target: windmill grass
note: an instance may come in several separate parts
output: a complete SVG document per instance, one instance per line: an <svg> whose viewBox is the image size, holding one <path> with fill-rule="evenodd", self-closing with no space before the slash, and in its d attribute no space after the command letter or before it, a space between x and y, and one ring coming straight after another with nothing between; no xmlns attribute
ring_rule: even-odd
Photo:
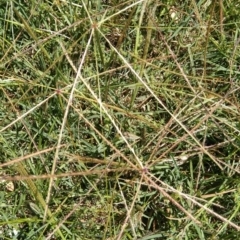
<svg viewBox="0 0 240 240"><path fill-rule="evenodd" d="M0 233L1 239L199 239L238 239L240 230L239 129L239 11L235 3L228 1L179 1L178 5L172 0L160 1L56 1L50 2L33 0L28 3L12 1L0 3L1 44L0 78L1 102L0 108L1 174L1 198Z"/></svg>

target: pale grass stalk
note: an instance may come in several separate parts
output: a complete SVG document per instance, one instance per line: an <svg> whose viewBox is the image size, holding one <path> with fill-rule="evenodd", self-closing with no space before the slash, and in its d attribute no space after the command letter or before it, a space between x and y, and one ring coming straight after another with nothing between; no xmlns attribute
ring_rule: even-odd
<svg viewBox="0 0 240 240"><path fill-rule="evenodd" d="M72 106L82 119L98 134L113 150L121 157L133 167L131 168L137 170L135 165L120 151L109 141L96 129L92 123L87 120L79 110L74 108L74 106ZM80 205L82 201L81 199L80 201L64 218L58 225L54 230L48 237L46 240L50 239L53 235L64 223L76 210ZM83 173L79 174L75 173L71 176L78 175L83 175L81 176L88 175L88 174ZM62 177L66 176L70 176L68 173L65 174L60 176ZM89 172L90 175L97 173L95 172ZM111 165L111 161L109 161L109 163L107 167L106 168ZM60 175L55 175L55 177L58 177ZM121 169L118 170L122 171ZM103 174L105 173L104 171ZM140 184L139 185L140 187Z"/></svg>
<svg viewBox="0 0 240 240"><path fill-rule="evenodd" d="M181 73L181 74L187 83L190 89L191 89L195 96L199 96L198 95L195 90L192 86L188 78L183 69L178 61L176 56L167 42L163 36L161 31L158 27L157 25L156 27L161 36L161 40L162 39L164 43L167 47L172 57L175 62Z"/></svg>
<svg viewBox="0 0 240 240"><path fill-rule="evenodd" d="M105 18L97 23L99 24L97 25L101 26L101 24L109 20L115 16L119 15L120 13L124 12L130 8L131 8L136 5L137 5L142 2L147 1L149 0L141 0L139 1L138 1L129 5L126 7L115 13L110 16Z"/></svg>
<svg viewBox="0 0 240 240"><path fill-rule="evenodd" d="M50 175L52 174L33 175L24 176L20 175L16 176L12 176L6 175L0 176L0 180L13 181L21 181L30 179L34 180L41 179L46 179L55 178L53 179L60 178L78 176L98 175L100 175L103 173L105 173L107 174L112 172L113 173L119 172L120 173L124 171L132 171L134 170L130 167L118 167L120 168L115 168L113 169L107 168L99 170L87 170L83 172L69 172L58 174ZM111 162L110 161L108 165L110 165Z"/></svg>
<svg viewBox="0 0 240 240"><path fill-rule="evenodd" d="M112 123L115 127L117 131L120 135L124 141L127 145L129 149L133 154L139 165L142 167L142 165L141 161L135 153L134 149L131 146L124 135L121 131L119 127L117 125L114 120L108 112L108 111L101 100L94 92L90 86L84 78L80 75L79 77L84 84L95 99L98 103L100 107L100 109L102 109L109 118ZM70 64L73 68L75 71L76 69L74 65L69 57L65 50L67 60L68 60ZM61 45L64 51L65 49L64 47L61 43ZM101 133L95 129L98 133L99 134ZM81 116L83 117L82 113ZM107 140L106 137L105 139ZM86 122L86 119L85 120ZM103 136L102 137L103 139Z"/></svg>
<svg viewBox="0 0 240 240"><path fill-rule="evenodd" d="M95 93L85 79L79 73L79 76L78 76L87 88L91 94L95 99L98 103L100 107L108 117L116 129L119 134L126 144L129 149L132 153L137 161L139 165L139 166L143 167L141 161L135 153L134 149L131 146L122 132L118 126L115 121L112 117L108 112L108 111L101 100ZM94 31L94 28L93 29ZM68 59L69 61L69 58Z"/></svg>
<svg viewBox="0 0 240 240"><path fill-rule="evenodd" d="M93 22L90 14L88 10L87 6L86 6L84 1L81 1L86 12L88 16L89 22L90 20L91 25L93 25Z"/></svg>
<svg viewBox="0 0 240 240"><path fill-rule="evenodd" d="M17 53L11 58L11 62L12 61L18 58L22 55L27 53L30 52L35 49L39 46L42 45L49 40L50 40L59 35L59 36L63 35L61 33L65 31L74 27L76 27L82 23L83 22L82 18L81 20L77 21L70 25L67 25L69 26L63 28L58 31L53 32L53 34L49 35L49 36L43 39L39 39L35 44L30 44L32 45L21 52L19 53Z"/></svg>
<svg viewBox="0 0 240 240"><path fill-rule="evenodd" d="M38 147L31 134L26 124L25 125L25 121L22 119L20 120L26 130L27 133L37 152L38 154L39 152L39 151ZM2 89L11 105L13 110L16 112L17 116L19 116L19 112L18 111L15 107L11 99L5 91L6 90ZM41 154L39 154L39 156L43 165L44 165L44 160ZM48 167L49 166L45 165L45 168L48 173L50 172ZM12 164L11 160L10 163L11 164ZM0 166L1 168L1 163Z"/></svg>
<svg viewBox="0 0 240 240"><path fill-rule="evenodd" d="M30 154L23 156L13 159L8 162L0 164L0 168L7 166L9 166L16 163L23 161L23 160L38 156L45 153L49 152L56 149L56 147L52 147L50 148L44 149ZM57 146L59 148L61 148L67 145L64 145L66 144Z"/></svg>
<svg viewBox="0 0 240 240"><path fill-rule="evenodd" d="M136 239L136 235L133 222L132 222L131 218L131 214L133 211L133 209L139 193L141 185L142 185L143 175L141 175L141 178L139 183L138 184L135 195L132 201L132 203L129 209L128 209L126 200L122 191L121 188L120 184L118 183L121 194L124 201L125 207L127 211L127 215L125 219L119 234L118 235L117 240L120 240L125 229L127 226L129 220L132 228L133 233L135 237L134 239Z"/></svg>
<svg viewBox="0 0 240 240"><path fill-rule="evenodd" d="M230 218L231 219L235 217L237 214L239 216L240 205L238 201L237 206L235 206L235 209L233 213ZM225 230L229 223L225 223L219 230L218 228L218 232L217 235L220 235L221 232ZM239 199L239 196L238 197ZM239 229L238 230L239 232Z"/></svg>
<svg viewBox="0 0 240 240"><path fill-rule="evenodd" d="M100 30L99 28L98 30L100 33L105 39L111 47L118 55L121 59L128 67L131 71L136 77L143 85L152 95L158 102L166 111L184 130L196 143L201 148L203 152L211 158L221 170L223 169L222 167L217 161L212 154L211 154L207 151L205 149L202 145L196 138L184 125L175 115L171 113L161 100L157 97L153 91L148 85L147 83L142 80L142 79L129 63L127 61L120 53L111 43Z"/></svg>
<svg viewBox="0 0 240 240"><path fill-rule="evenodd" d="M112 149L116 152L118 156L122 157L133 169L137 170L137 168L130 160L108 140L98 131L90 121L88 121L88 119L84 117L84 116L79 110L74 108L75 110L84 121L99 135ZM111 163L110 161L109 163Z"/></svg>
<svg viewBox="0 0 240 240"><path fill-rule="evenodd" d="M200 147L201 152L206 154L216 163L217 161L223 165L224 166L236 172L240 173L240 171L230 166L226 163L223 161L219 159L215 159L215 158L212 154L207 151L207 147L203 147L200 143L200 145L198 144ZM213 113L219 106L222 103L223 99L222 99L212 108L211 109L205 117L198 122L198 124L193 127L190 131L192 133L196 131L196 129L202 125L209 117L213 115ZM181 142L189 136L187 132L186 134L179 139L170 147L168 149L165 153L160 156L159 155L159 160L160 159L169 152ZM231 141L233 141L232 138ZM221 168L222 170L222 167Z"/></svg>
<svg viewBox="0 0 240 240"><path fill-rule="evenodd" d="M68 54L66 49L60 40L58 40L59 44L60 45L62 49L64 54L72 68L76 74L78 74L78 70L77 69L70 58Z"/></svg>
<svg viewBox="0 0 240 240"><path fill-rule="evenodd" d="M83 199L81 199L72 209L64 218L54 229L48 236L49 237L45 238L45 240L49 240L53 238L52 237L63 225L72 214L80 207L78 206L81 206ZM91 192L87 192L88 195Z"/></svg>
<svg viewBox="0 0 240 240"><path fill-rule="evenodd" d="M45 222L46 218L48 209L48 205L50 200L52 187L53 185L54 178L52 177L55 173L56 166L59 154L59 151L62 139L69 110L72 102L75 89L77 85L77 81L81 74L82 67L87 53L89 47L91 42L94 30L92 29L91 33L88 40L87 44L80 63L76 76L73 83L72 89L70 93L66 108L62 122L58 140L57 147L54 158L51 173L51 177L49 183L48 191L46 199L46 206L43 219Z"/></svg>
<svg viewBox="0 0 240 240"><path fill-rule="evenodd" d="M51 98L57 94L55 91L54 93L39 103L28 111L20 116L9 124L1 129L0 128L0 133L4 131L16 123L21 120L36 109L42 105L46 102Z"/></svg>
<svg viewBox="0 0 240 240"><path fill-rule="evenodd" d="M155 177L154 175L150 174L150 176L149 178L146 174L146 181L150 181L148 182L152 185L151 186L160 191L161 191L161 188L155 183L157 182L159 182L161 185L166 187L170 191L178 194L184 198L189 200L193 203L219 219L224 222L228 224L233 227L239 231L240 231L240 226L239 226L225 218L215 212L204 205L203 205L197 201L192 197L188 195L183 193L183 192L177 190L172 187L164 182L163 182ZM157 181L155 182L152 180L153 178Z"/></svg>
<svg viewBox="0 0 240 240"><path fill-rule="evenodd" d="M237 225L229 220L218 214L217 213L198 202L194 199L186 194L179 192L176 190L177 193L185 198L189 200L196 205L197 205L201 208L202 208L207 212L211 214L227 224L233 227L239 231L240 231L240 226Z"/></svg>
<svg viewBox="0 0 240 240"><path fill-rule="evenodd" d="M49 240L53 238L52 237L63 225L72 214L75 213L82 204L83 198L81 198L75 205L72 209L63 219L55 228L48 236L45 240ZM87 197L94 189L94 186L93 188L92 186L86 194ZM97 181L97 183L100 181L101 177L101 175ZM102 176L104 174L103 172Z"/></svg>
<svg viewBox="0 0 240 240"><path fill-rule="evenodd" d="M115 121L112 117L108 112L108 111L102 102L94 92L90 86L85 80L84 78L80 76L80 78L84 84L98 103L100 107L108 117L121 137L124 141L129 149L131 151L140 167L143 168L142 162L141 161L137 155L136 155L134 150L127 140L126 138L118 126L115 122Z"/></svg>
<svg viewBox="0 0 240 240"><path fill-rule="evenodd" d="M77 7L82 8L82 6L71 1L64 0L58 0L63 3L61 4L67 4L65 3L70 4Z"/></svg>
<svg viewBox="0 0 240 240"><path fill-rule="evenodd" d="M158 26L156 26L157 29L160 34L162 39L167 47L171 55L180 71L182 76L183 76L188 85L196 97L198 97L198 95L195 90L192 86L188 78L183 69L178 61L176 56L167 42L162 34L162 33ZM221 170L223 170L222 166L217 162L220 162L226 166L226 164L218 159L217 159L207 151L205 149L199 142L195 140L195 137L190 133L193 131L188 131L190 132L187 132L201 148L202 152L208 155L216 164ZM225 98L226 100L227 95L231 94L229 93L227 93L221 100L217 102L216 107L213 109L215 110L219 107ZM211 110L211 114L205 107L206 112L208 113L207 115L208 117L212 116L213 110ZM235 91L234 89L232 92ZM184 128L183 128L184 130L186 129Z"/></svg>
<svg viewBox="0 0 240 240"><path fill-rule="evenodd" d="M167 124L161 129L160 130L151 141L153 141L158 138L158 141L156 145L149 158L149 160L152 160L154 155L155 155L156 152L159 147L159 146L167 132L166 129L170 128L170 127L173 123L173 118L171 118ZM176 111L177 111L176 115L174 112L174 114L177 118L182 112L186 110L188 106L187 105L181 109L177 109ZM162 155L166 155L166 153L164 153L157 159L160 159L164 156ZM191 102L195 100L196 96L194 96L193 100L190 101L190 105L191 103ZM146 147L150 146L151 142L149 142ZM148 165L149 168L152 165Z"/></svg>
<svg viewBox="0 0 240 240"><path fill-rule="evenodd" d="M200 226L202 225L200 221L199 221L190 213L186 210L174 199L167 193L167 190L169 189L165 189L157 185L152 179L152 178L156 179L156 183L157 181L161 182L161 181L157 179L154 175L149 174L149 177L147 174L143 173L145 181L147 184L147 186L155 188L157 190L164 196L168 199L180 210L194 222L198 225ZM175 188L174 190L176 191Z"/></svg>

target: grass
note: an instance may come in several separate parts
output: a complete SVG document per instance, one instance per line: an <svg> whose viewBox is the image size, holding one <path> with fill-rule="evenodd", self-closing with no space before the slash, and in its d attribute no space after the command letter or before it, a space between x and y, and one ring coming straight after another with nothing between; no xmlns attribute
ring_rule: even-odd
<svg viewBox="0 0 240 240"><path fill-rule="evenodd" d="M240 217L239 145L240 141L239 104L239 10L237 1L179 1L177 6L173 0L157 1L41 1L32 0L28 2L4 1L0 4L1 46L0 75L0 150L1 156L0 175L0 239L136 239L140 240L155 239L239 239Z"/></svg>

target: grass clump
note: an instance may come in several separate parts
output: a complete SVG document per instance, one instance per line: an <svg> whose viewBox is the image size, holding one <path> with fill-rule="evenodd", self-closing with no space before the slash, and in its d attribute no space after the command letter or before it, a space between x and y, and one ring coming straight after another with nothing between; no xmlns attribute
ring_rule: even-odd
<svg viewBox="0 0 240 240"><path fill-rule="evenodd" d="M1 46L0 77L1 103L0 107L1 199L0 231L1 239L200 239L238 239L240 230L239 207L240 186L239 177L239 66L239 16L236 4L230 1L179 1L178 5L173 1L66 1L33 1L29 3L13 1L4 1L0 4Z"/></svg>

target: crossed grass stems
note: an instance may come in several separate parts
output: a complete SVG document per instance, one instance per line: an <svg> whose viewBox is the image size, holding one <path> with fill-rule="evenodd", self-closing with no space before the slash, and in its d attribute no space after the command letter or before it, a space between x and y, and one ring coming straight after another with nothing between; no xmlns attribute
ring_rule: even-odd
<svg viewBox="0 0 240 240"><path fill-rule="evenodd" d="M151 172L151 168L156 164L163 163L167 160L163 158L180 143L189 137L198 145L197 154L205 154L222 170L226 168L238 173L239 170L212 155L207 148L200 143L195 136L195 132L203 125L226 100L229 95L238 90L238 88L232 88L222 97L211 106L210 110L203 105L206 115L190 130L183 124L179 118L180 113L185 110L184 108L173 114L160 98L156 95L152 89L134 69L116 47L112 44L101 30L101 25L113 17L142 2L141 0L108 17L104 18L97 23L93 21L83 1L82 2L89 19L91 26L91 31L84 52L81 57L79 66L76 67L68 53L63 43L59 40L58 41L66 58L76 75L72 84L60 89L55 89L52 95L48 97L34 107L0 130L1 133L19 121L24 124L23 119L52 98L57 95L63 99L66 104L66 106L56 147L43 150L26 156L11 160L7 163L1 164L0 167L4 167L20 163L24 160L30 157L34 157L51 151L55 151L51 172L50 174L42 175L30 175L26 173L16 177L3 176L4 180L30 181L29 184L33 182L29 180L40 179L49 179L49 185L45 204L42 204L45 209L44 214L44 220L52 217L48 208L55 179L68 176L76 176L99 175L99 179L109 173L114 172L134 171L138 174L139 179L133 181L137 186L136 192L131 203L124 203L127 213L117 239L121 239L123 233L129 221L134 236L137 236L131 216L131 214L136 203L141 186L147 186L151 189L157 190L161 194L168 199L190 219L195 223L201 227L201 223L194 216L183 208L169 193L175 193L206 211L222 221L240 231L240 227L231 221L218 214L206 206L207 201L184 193L170 186L154 176ZM185 131L185 135L180 138L166 151L156 159L151 158L143 164L142 160L137 155L131 143L116 122L109 111L108 105L103 102L100 95L96 94L88 82L92 77L99 77L98 74L89 78L84 78L81 74L88 51L96 32L101 35L119 58L129 70L151 95L172 118L164 128L167 129L172 123L176 123ZM101 165L104 166L104 170L96 170L93 168L87 171L75 172L59 174L55 174L61 148L67 147L62 142L63 134L71 107L79 116L79 118L83 119L88 126L116 153L116 156L124 160L128 164L128 168L114 161L114 157L104 160L99 160L95 159L97 166ZM74 94L79 82L82 82L89 91L91 95L98 104L101 110L109 119L121 138L125 143L128 149L131 153L132 157L126 156L119 150L104 136L94 126L73 104ZM196 92L180 64L176 56L169 45L166 41L161 31L152 18L153 24L165 45L168 49L172 58L186 82L194 97L192 101L199 100L201 103L202 92ZM81 199L55 228L47 238L50 239L57 231L60 235L59 229L82 203ZM59 31L42 41L35 44L37 46L68 29L81 23L80 21ZM157 138L159 142L153 151L152 156L161 142L162 137L164 137L164 131L161 130ZM69 155L69 158L82 161L94 161L94 159L83 158L79 159L73 155ZM179 156L179 159L187 160L190 155L185 155ZM123 199L125 199L121 185L118 183ZM67 93L71 88L68 99L62 93ZM95 188L91 188L88 192L90 194ZM233 141L233 139L228 139L227 143ZM106 74L106 72L100 74Z"/></svg>

